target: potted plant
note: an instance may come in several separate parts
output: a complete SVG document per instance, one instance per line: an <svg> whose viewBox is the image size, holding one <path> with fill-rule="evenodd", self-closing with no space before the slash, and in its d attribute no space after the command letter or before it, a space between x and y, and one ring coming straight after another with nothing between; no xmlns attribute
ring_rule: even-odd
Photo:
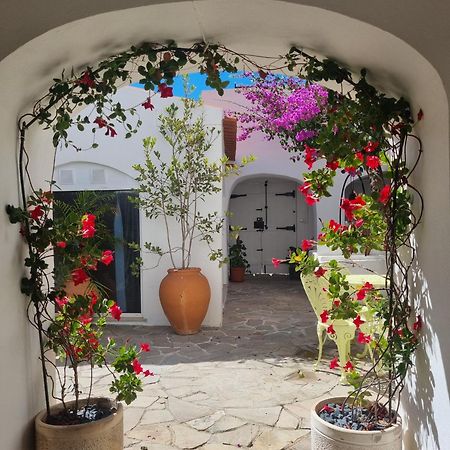
<svg viewBox="0 0 450 450"><path fill-rule="evenodd" d="M191 266L191 258L193 247L199 240L210 247L210 259L223 262L222 249L211 249L215 234L222 229L222 219L217 211L203 212L203 204L211 195L221 191L221 182L226 175L236 171L237 165L228 165L226 156L215 162L209 159L209 153L218 133L214 128L205 124L205 119L199 108L200 103L191 99L183 98L181 108L173 102L159 117L159 132L169 147L168 151L158 150L156 137L149 137L144 140L145 163L132 166L139 173L137 178L139 197L135 200L148 219L161 219L168 246L164 249L147 241L145 247L148 251L161 257L165 255L169 256L172 267L161 283L159 291L160 299L163 310L175 332L183 335L197 333L207 312L210 299L210 289L208 281L201 272L201 268Z"/></svg>
<svg viewBox="0 0 450 450"><path fill-rule="evenodd" d="M279 138L281 145L292 154L291 160L304 162L308 169L303 175L304 183L298 188L308 205L315 205L322 198L331 196L330 191L339 172L345 175L343 193L347 181L366 174L370 181L371 192L340 199L340 217L326 222L316 240L305 240L289 260L299 271L327 278L331 307L320 314L328 333L333 333L333 321L339 319L354 320L358 341L369 346L374 357L370 368L360 367L351 357L342 367L352 388L348 398L328 399L315 405L312 410L312 449L376 448L389 450L401 448L401 422L398 412L399 396L416 347L422 322L410 302L408 280L415 255L413 233L420 222L422 203L412 209L412 192L418 192L410 183L411 172L406 162L407 141L414 123L408 103L403 99L390 98L379 92L367 82L365 69L357 81L351 72L330 60L320 61L293 47L287 58L291 68L302 62L297 79L258 73L252 86L241 91L251 103L246 111L237 114L244 127L244 139L255 130L264 132L269 139ZM308 252L315 244L328 246L331 250L340 250L346 259L357 252L367 255L373 250L385 250L387 266L385 297L379 295L380 291L367 283L354 290L335 262L329 267L323 266ZM377 319L382 325L371 333L365 333L360 328L363 310ZM314 82L333 80L342 85L341 93L328 90ZM335 357L329 365L334 369L340 365ZM284 261L274 258L275 265ZM419 111L418 120L424 115ZM418 164L413 162L413 171Z"/></svg>
<svg viewBox="0 0 450 450"><path fill-rule="evenodd" d="M248 267L249 269L249 264L246 258L246 247L238 235L235 242L229 249L230 280L230 281L235 282L243 282L245 278L245 272Z"/></svg>
<svg viewBox="0 0 450 450"><path fill-rule="evenodd" d="M110 316L119 321L122 311L115 301L100 295L101 288L92 288L92 283L81 293L69 295L64 288L52 283L53 273L68 273L75 287L90 281L92 276L100 265L109 266L113 261L113 251L100 249L97 230L102 228L94 214L87 212L78 216L70 214L58 220L53 219L53 193L39 190L29 197L26 208L6 207L11 222L21 224L20 232L28 246L29 254L24 262L30 273L22 279L21 291L30 298L28 311L30 320L38 332L46 404L46 408L35 417L36 450L92 450L118 450L123 448L123 409L120 400L130 404L136 397L136 392L141 391L142 377L152 375L148 370L144 371L138 359L141 352L149 351L149 345L143 342L139 348L132 345L119 346L111 339L106 339L104 333L107 320ZM92 373L95 367L105 367L112 376L110 391L116 398L98 398L93 390L93 377L86 387L81 385L79 372L82 365L87 365ZM55 254L59 263L53 272L48 262ZM59 403L50 407L50 395Z"/></svg>

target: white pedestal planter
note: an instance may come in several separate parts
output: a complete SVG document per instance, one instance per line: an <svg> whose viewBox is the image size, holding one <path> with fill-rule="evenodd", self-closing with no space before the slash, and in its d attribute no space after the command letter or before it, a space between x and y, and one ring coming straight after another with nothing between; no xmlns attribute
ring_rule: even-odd
<svg viewBox="0 0 450 450"><path fill-rule="evenodd" d="M119 403L117 407L117 412L107 417L93 422L76 425L52 425L48 424L43 421L46 415L46 410L42 411L35 417L36 443L36 450L123 450L123 406ZM92 398L91 403L98 401L111 405L111 400L107 399L100 399ZM55 410L62 409L60 404L51 409ZM69 405L74 402L68 402Z"/></svg>
<svg viewBox="0 0 450 450"><path fill-rule="evenodd" d="M382 431L358 431L346 429L330 424L319 417L318 413L326 403L341 403L346 399L343 397L331 398L319 402L311 411L311 450L402 450L402 430L400 422Z"/></svg>

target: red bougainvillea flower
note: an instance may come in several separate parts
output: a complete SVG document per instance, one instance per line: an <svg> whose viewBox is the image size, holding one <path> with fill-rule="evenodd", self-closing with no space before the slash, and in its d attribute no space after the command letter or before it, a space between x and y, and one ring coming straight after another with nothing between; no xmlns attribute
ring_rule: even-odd
<svg viewBox="0 0 450 450"><path fill-rule="evenodd" d="M276 258L272 258L272 263L275 268L277 268L280 264L283 261L281 260Z"/></svg>
<svg viewBox="0 0 450 450"><path fill-rule="evenodd" d="M320 315L320 316L322 323L326 323L328 321L329 315L328 311L326 310L324 310Z"/></svg>
<svg viewBox="0 0 450 450"><path fill-rule="evenodd" d="M38 221L42 216L44 213L41 206L39 205L38 205L33 208L35 209L30 210L30 215L33 220Z"/></svg>
<svg viewBox="0 0 450 450"><path fill-rule="evenodd" d="M388 203L390 196L391 189L390 185L385 185L380 191L379 201L383 204L385 205Z"/></svg>
<svg viewBox="0 0 450 450"><path fill-rule="evenodd" d="M111 137L115 137L117 134L117 133L113 127L109 125L107 126L107 130L105 134L106 135Z"/></svg>
<svg viewBox="0 0 450 450"><path fill-rule="evenodd" d="M92 214L84 214L81 219L82 227L81 233L83 238L92 238L95 234L96 229L95 228L95 222L96 216Z"/></svg>
<svg viewBox="0 0 450 450"><path fill-rule="evenodd" d="M62 297L62 298L57 296L56 298L55 296L55 301L57 305L61 308L62 308L67 304L69 300L67 296Z"/></svg>
<svg viewBox="0 0 450 450"><path fill-rule="evenodd" d="M311 194L307 194L305 197L305 203L306 201L307 205L312 206L316 203L318 202L318 198L315 196Z"/></svg>
<svg viewBox="0 0 450 450"><path fill-rule="evenodd" d="M354 369L354 366L350 360L348 360L344 367L345 372L346 371L350 371Z"/></svg>
<svg viewBox="0 0 450 450"><path fill-rule="evenodd" d="M338 359L339 358L335 357L331 360L329 367L331 368L329 369L334 369L340 366L339 365Z"/></svg>
<svg viewBox="0 0 450 450"><path fill-rule="evenodd" d="M373 284L372 284L369 282L365 282L363 286L364 289L368 290L372 290L374 288Z"/></svg>
<svg viewBox="0 0 450 450"><path fill-rule="evenodd" d="M356 174L356 168L352 166L348 167L346 167L344 168L345 172L349 173L351 176L355 176Z"/></svg>
<svg viewBox="0 0 450 450"><path fill-rule="evenodd" d="M149 352L150 350L150 344L148 343L141 343L140 346L141 351L145 352Z"/></svg>
<svg viewBox="0 0 450 450"><path fill-rule="evenodd" d="M48 204L49 205L52 203L53 199L53 195L51 191L44 191L40 197L40 200L44 203Z"/></svg>
<svg viewBox="0 0 450 450"><path fill-rule="evenodd" d="M301 185L299 185L297 189L300 190L298 191L304 195L305 195L309 192L311 185L312 184L308 182Z"/></svg>
<svg viewBox="0 0 450 450"><path fill-rule="evenodd" d="M150 376L154 376L154 373L149 370L145 370L143 373L145 377Z"/></svg>
<svg viewBox="0 0 450 450"><path fill-rule="evenodd" d="M95 125L96 124L101 128L107 127L108 124L106 120L101 117L97 117L94 121Z"/></svg>
<svg viewBox="0 0 450 450"><path fill-rule="evenodd" d="M109 309L109 311L111 315L115 320L120 321L121 316L122 312L121 308L116 304L118 303L114 303Z"/></svg>
<svg viewBox="0 0 450 450"><path fill-rule="evenodd" d="M360 160L362 162L364 162L364 154L361 152L356 152L355 154L356 158Z"/></svg>
<svg viewBox="0 0 450 450"><path fill-rule="evenodd" d="M107 266L111 264L113 261L114 260L113 253L111 250L105 250L102 255L101 258L101 262Z"/></svg>
<svg viewBox="0 0 450 450"><path fill-rule="evenodd" d="M354 318L353 322L355 325L357 329L359 329L361 325L365 323L365 321L361 319L360 315L357 315L355 319Z"/></svg>
<svg viewBox="0 0 450 450"><path fill-rule="evenodd" d="M317 149L311 147L305 144L304 149L304 154L305 152L304 161L307 166L309 171L311 169L313 164L317 161L317 153L318 155Z"/></svg>
<svg viewBox="0 0 450 450"><path fill-rule="evenodd" d="M92 318L88 313L84 314L79 317L79 321L84 325L86 325L92 322L93 319Z"/></svg>
<svg viewBox="0 0 450 450"><path fill-rule="evenodd" d="M333 408L326 404L327 405L324 405L320 411L320 413L324 412L331 413L335 411Z"/></svg>
<svg viewBox="0 0 450 450"><path fill-rule="evenodd" d="M369 143L364 147L364 151L367 153L371 153L375 151L378 147L379 146L379 142L377 141L369 141Z"/></svg>
<svg viewBox="0 0 450 450"><path fill-rule="evenodd" d="M301 249L306 252L306 251L310 250L313 246L313 241L309 240L303 240L301 244Z"/></svg>
<svg viewBox="0 0 450 450"><path fill-rule="evenodd" d="M96 271L97 269L98 262L95 258L94 260L90 255L86 256L81 256L80 258L80 262L81 264L85 269L92 270Z"/></svg>
<svg viewBox="0 0 450 450"><path fill-rule="evenodd" d="M374 155L368 155L366 159L366 166L372 169L377 169L380 165L380 159L378 156Z"/></svg>
<svg viewBox="0 0 450 450"><path fill-rule="evenodd" d="M422 327L423 324L422 319L420 315L418 315L416 321L413 325L413 330L418 331L420 331Z"/></svg>
<svg viewBox="0 0 450 450"><path fill-rule="evenodd" d="M143 369L141 363L135 358L132 363L133 370L136 375L138 375L143 372Z"/></svg>
<svg viewBox="0 0 450 450"><path fill-rule="evenodd" d="M298 186L298 191L304 195L306 203L310 206L314 205L317 201L318 203L318 198L310 192L311 183L307 182L302 185Z"/></svg>
<svg viewBox="0 0 450 450"><path fill-rule="evenodd" d="M329 222L328 227L334 232L338 232L340 230L341 226L340 224L335 221L336 220L331 219Z"/></svg>
<svg viewBox="0 0 450 450"><path fill-rule="evenodd" d="M327 270L320 266L314 270L314 275L319 278L323 276L327 271Z"/></svg>
<svg viewBox="0 0 450 450"><path fill-rule="evenodd" d="M57 241L56 244L56 246L63 249L67 247L67 243L64 241Z"/></svg>
<svg viewBox="0 0 450 450"><path fill-rule="evenodd" d="M333 303L335 307L339 307L341 305L341 301L339 299L335 299L334 298Z"/></svg>
<svg viewBox="0 0 450 450"><path fill-rule="evenodd" d="M326 167L329 168L334 171L338 168L339 168L339 160L334 160L326 163Z"/></svg>
<svg viewBox="0 0 450 450"><path fill-rule="evenodd" d="M74 269L71 273L72 280L75 286L83 283L89 279L89 277L86 273L83 268L77 268L79 269Z"/></svg>
<svg viewBox="0 0 450 450"><path fill-rule="evenodd" d="M77 81L76 84L77 84L91 88L94 88L96 84L95 85L95 80L94 80L90 71L84 71L82 75Z"/></svg>
<svg viewBox="0 0 450 450"><path fill-rule="evenodd" d="M173 88L168 86L167 85L166 83L162 83L158 85L158 86L159 91L162 99L163 98L173 97Z"/></svg>
<svg viewBox="0 0 450 450"><path fill-rule="evenodd" d="M365 296L366 297L367 290L368 289L362 288L361 289L357 291L356 296L357 300L360 301L364 300Z"/></svg>
<svg viewBox="0 0 450 450"><path fill-rule="evenodd" d="M364 332L359 332L357 339L360 344L368 344L370 343L372 339L370 335L366 334L362 333Z"/></svg>
<svg viewBox="0 0 450 450"><path fill-rule="evenodd" d="M151 101L151 99L152 98L148 97L145 102L142 103L142 106L146 109L148 109L153 110L155 108Z"/></svg>
<svg viewBox="0 0 450 450"><path fill-rule="evenodd" d="M362 219L357 219L354 224L356 228L360 228L364 223L364 220Z"/></svg>
<svg viewBox="0 0 450 450"><path fill-rule="evenodd" d="M404 334L403 329L400 328L395 330L394 329L393 333L398 336L401 337L403 337Z"/></svg>
<svg viewBox="0 0 450 450"><path fill-rule="evenodd" d="M328 326L326 330L327 333L330 334L336 334L336 333L334 329L333 324L332 324Z"/></svg>
<svg viewBox="0 0 450 450"><path fill-rule="evenodd" d="M366 203L362 197L358 195L355 199L351 200L347 199L343 199L341 203L341 209L343 209L346 217L349 222L353 220L354 218L353 211L361 209L362 207L366 205Z"/></svg>

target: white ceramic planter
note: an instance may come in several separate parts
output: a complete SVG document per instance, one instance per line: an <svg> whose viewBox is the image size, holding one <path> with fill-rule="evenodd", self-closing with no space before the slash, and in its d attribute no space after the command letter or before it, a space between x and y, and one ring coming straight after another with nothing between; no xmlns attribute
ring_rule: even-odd
<svg viewBox="0 0 450 450"><path fill-rule="evenodd" d="M42 411L35 417L36 444L36 450L123 450L123 406L119 403L117 407L117 412L100 420L84 424L76 425L51 425L44 422L46 411ZM103 402L110 407L112 400L101 398L91 398L91 403ZM55 411L62 408L60 404L51 409ZM69 406L74 402L68 402ZM79 403L83 404L83 400Z"/></svg>
<svg viewBox="0 0 450 450"><path fill-rule="evenodd" d="M311 411L311 450L402 450L402 431L400 419L395 425L382 431L358 431L345 429L331 424L325 421L319 417L318 413L326 403L341 403L346 399L343 397L331 398L319 402Z"/></svg>

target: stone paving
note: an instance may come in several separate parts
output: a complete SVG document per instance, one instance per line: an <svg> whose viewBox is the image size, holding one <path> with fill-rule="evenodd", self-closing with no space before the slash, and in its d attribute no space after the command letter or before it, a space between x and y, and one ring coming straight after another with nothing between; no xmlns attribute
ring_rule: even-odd
<svg viewBox="0 0 450 450"><path fill-rule="evenodd" d="M243 283L230 283L225 307L223 328L217 329L205 329L194 336L177 336L168 327L112 326L108 330L118 341L129 338L136 342L150 342L152 350L141 358L144 368L154 372L156 376L145 378L144 390L133 404L125 408L125 448L135 450L199 449L212 450L242 448L282 450L287 449L303 450L309 448L309 410L321 397L346 394L349 389L339 385L339 374L327 370L327 362L336 351L332 344L325 347L325 360L319 371L311 370L317 353L316 319L299 282L279 277L250 277ZM95 375L95 393L108 395L107 385L110 380L103 370L98 370Z"/></svg>

